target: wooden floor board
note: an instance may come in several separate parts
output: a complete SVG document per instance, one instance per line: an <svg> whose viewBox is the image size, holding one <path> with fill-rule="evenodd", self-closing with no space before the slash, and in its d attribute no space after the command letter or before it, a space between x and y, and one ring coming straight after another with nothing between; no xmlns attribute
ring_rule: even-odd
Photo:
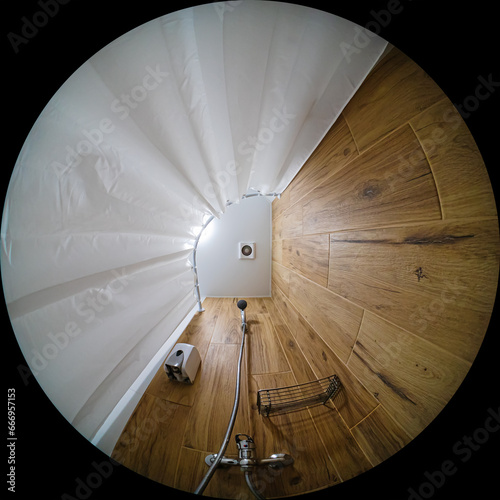
<svg viewBox="0 0 500 500"><path fill-rule="evenodd" d="M129 420L113 451L112 458L132 470L151 479L174 487L176 470L185 427L190 411L189 407L162 400L146 393L135 411ZM172 433L174 427L176 432Z"/></svg>
<svg viewBox="0 0 500 500"><path fill-rule="evenodd" d="M217 344L210 345L204 364L199 382L200 388L192 408L195 418L190 418L187 425L183 446L209 452L219 448L224 436L232 409L236 383L237 363L239 352L239 346L232 344ZM218 388L215 392L212 388Z"/></svg>
<svg viewBox="0 0 500 500"><path fill-rule="evenodd" d="M291 371L283 351L274 331L272 322L268 314L253 314L247 335L247 341L249 348L249 373L252 374L282 372Z"/></svg>
<svg viewBox="0 0 500 500"><path fill-rule="evenodd" d="M240 344L241 340L241 321L239 311L237 307L237 299L225 299L221 301L220 314L216 323L214 333L212 339L212 343Z"/></svg>
<svg viewBox="0 0 500 500"><path fill-rule="evenodd" d="M234 401L237 364L240 346L235 337L241 321L236 299L207 299L203 304L205 311L195 317L179 340L190 340L205 352L201 367L193 385L187 385L168 379L161 366L124 430L112 454L118 461L137 472L169 486L193 493L207 470L204 460L207 455L218 451L227 428ZM257 404L257 390L266 386L274 387L314 381L316 376L277 309L272 298L248 298L246 311L249 330L245 339L238 413L226 452L227 457L237 457L236 433L250 434L255 439L257 456L263 458L275 453L291 453L296 461L292 467L276 470L263 467L255 470L255 482L266 496L277 497L300 494L334 485L341 481L336 466L347 477L357 470L353 461L358 452L354 449L343 454L352 463L343 465L337 461L335 465L326 449L312 416L307 409L272 419L259 415ZM252 498L239 467L217 470L205 491L206 495L222 498ZM344 437L346 446L353 443L345 433L339 432L338 422L333 415L338 446ZM319 428L324 432L329 425L322 414ZM216 328L226 328L231 331L225 335ZM360 455L359 471L364 470L363 460Z"/></svg>

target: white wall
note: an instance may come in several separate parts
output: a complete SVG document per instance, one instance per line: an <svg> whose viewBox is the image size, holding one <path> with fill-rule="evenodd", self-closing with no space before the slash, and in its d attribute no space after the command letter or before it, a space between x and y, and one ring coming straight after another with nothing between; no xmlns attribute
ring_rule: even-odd
<svg viewBox="0 0 500 500"><path fill-rule="evenodd" d="M271 197L252 197L241 200L239 204L230 205L220 219L214 218L204 231L200 239L197 251L197 262L201 296L224 297L258 297L271 296ZM255 260L238 260L238 242L255 242Z"/></svg>

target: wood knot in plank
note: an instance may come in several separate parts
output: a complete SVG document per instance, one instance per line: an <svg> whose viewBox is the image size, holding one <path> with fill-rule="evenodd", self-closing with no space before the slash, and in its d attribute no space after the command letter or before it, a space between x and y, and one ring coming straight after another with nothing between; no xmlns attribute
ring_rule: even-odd
<svg viewBox="0 0 500 500"><path fill-rule="evenodd" d="M423 271L422 267L418 267L414 272L414 273L417 277L418 278L418 282L420 282L420 280L424 278L428 279L428 278L423 272Z"/></svg>
<svg viewBox="0 0 500 500"><path fill-rule="evenodd" d="M366 199L371 200L380 195L381 191L380 187L376 184L368 184L367 186L363 188L360 192L360 196L362 199Z"/></svg>

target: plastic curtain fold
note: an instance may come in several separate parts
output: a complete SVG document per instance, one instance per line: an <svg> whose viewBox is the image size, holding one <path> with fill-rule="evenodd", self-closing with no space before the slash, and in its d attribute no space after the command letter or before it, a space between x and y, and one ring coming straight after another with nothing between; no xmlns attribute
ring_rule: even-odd
<svg viewBox="0 0 500 500"><path fill-rule="evenodd" d="M194 241L205 219L222 215L228 202L237 203L246 192L282 192L317 146L385 49L384 41L347 20L303 6L261 0L197 6L161 17L136 28L102 49L76 71L55 94L36 121L22 149L12 175L3 211L1 264L4 292L13 328L22 351L37 380L58 409L84 436L91 439L151 358L195 304L193 272L189 260Z"/></svg>

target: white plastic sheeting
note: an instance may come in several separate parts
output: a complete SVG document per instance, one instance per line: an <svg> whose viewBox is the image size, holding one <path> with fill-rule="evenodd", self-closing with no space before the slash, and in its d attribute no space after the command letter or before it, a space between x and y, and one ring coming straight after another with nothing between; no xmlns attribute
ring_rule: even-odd
<svg viewBox="0 0 500 500"><path fill-rule="evenodd" d="M44 390L59 410L89 440L165 340L194 305L193 274L188 260L195 238L207 216L223 214L227 202L238 202L247 191L282 192L311 154L382 53L387 43L346 20L306 7L282 3L246 1L199 6L161 17L129 32L101 50L74 73L49 102L29 134L14 169L5 204L2 223L2 272L5 295L15 334L28 363Z"/></svg>

